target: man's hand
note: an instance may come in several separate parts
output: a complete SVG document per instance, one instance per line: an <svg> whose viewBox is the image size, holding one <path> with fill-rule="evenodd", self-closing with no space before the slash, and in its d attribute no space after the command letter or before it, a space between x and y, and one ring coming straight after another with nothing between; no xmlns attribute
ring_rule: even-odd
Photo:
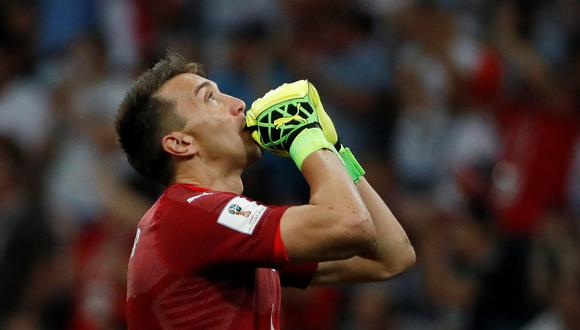
<svg viewBox="0 0 580 330"><path fill-rule="evenodd" d="M331 119L324 109L318 93L314 86L310 83L309 83L312 106L317 115L322 130L327 141L333 145L337 151L344 164L345 168L355 183L356 183L364 176L365 172L352 153L349 148L344 146L341 142L337 132Z"/></svg>
<svg viewBox="0 0 580 330"><path fill-rule="evenodd" d="M290 156L301 170L305 158L313 152L322 149L328 149L337 152L332 143L329 142L324 133L317 108L322 106L317 92L313 85L304 79L290 84L285 84L267 93L261 98L255 101L246 115L246 122L248 127L252 132L252 136L257 143L265 149L281 156ZM326 119L330 120L322 109L326 125ZM331 128L325 127L327 131L334 128L331 121Z"/></svg>
<svg viewBox="0 0 580 330"><path fill-rule="evenodd" d="M365 172L354 157L350 150L341 143L337 132L331 119L324 109L314 86L309 84L310 98L312 106L317 115L320 126L327 141L339 151L339 155L347 172L354 183L363 201L369 212L375 228L376 240L365 250L351 258L320 263L316 274L313 280L313 284L329 284L349 282L380 281L393 277L411 266L415 261L415 254L406 234L383 200L363 177Z"/></svg>

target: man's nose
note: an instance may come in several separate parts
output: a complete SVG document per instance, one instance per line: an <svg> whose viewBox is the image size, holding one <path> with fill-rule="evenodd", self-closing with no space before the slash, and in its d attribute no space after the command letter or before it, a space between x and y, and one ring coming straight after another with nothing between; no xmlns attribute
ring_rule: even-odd
<svg viewBox="0 0 580 330"><path fill-rule="evenodd" d="M237 98L233 98L233 102L232 107L233 114L238 115L243 115L245 110L246 106L245 102L242 100Z"/></svg>

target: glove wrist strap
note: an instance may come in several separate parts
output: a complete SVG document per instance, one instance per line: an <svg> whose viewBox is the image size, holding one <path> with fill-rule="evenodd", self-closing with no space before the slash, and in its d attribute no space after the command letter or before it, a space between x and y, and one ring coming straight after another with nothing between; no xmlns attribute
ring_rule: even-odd
<svg viewBox="0 0 580 330"><path fill-rule="evenodd" d="M348 173L352 178L354 183L356 183L364 176L365 172L361 165L358 162L352 153L349 148L343 146L339 152L340 158L341 158Z"/></svg>
<svg viewBox="0 0 580 330"><path fill-rule="evenodd" d="M302 164L305 158L313 152L322 149L328 149L338 154L334 146L327 141L321 129L317 127L313 128L305 128L298 134L292 143L289 150L290 156L297 166L299 170L302 170Z"/></svg>

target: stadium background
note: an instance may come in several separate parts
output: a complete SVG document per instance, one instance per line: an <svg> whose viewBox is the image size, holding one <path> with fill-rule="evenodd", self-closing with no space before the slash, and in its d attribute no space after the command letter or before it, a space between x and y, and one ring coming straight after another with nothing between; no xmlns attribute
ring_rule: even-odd
<svg viewBox="0 0 580 330"><path fill-rule="evenodd" d="M248 104L279 83L305 78L314 82L343 139L365 165L370 180L407 229L417 253L417 266L403 275L386 283L285 291L283 329L577 329L580 324L580 23L580 4L577 0L527 1L442 0L424 1L390 0L333 1L329 0L162 1L148 0L0 0L0 329L124 329L125 270L137 220L161 190L138 177L126 164L116 144L112 123L116 107L134 76L156 61L168 47L202 63L224 92L240 97ZM290 161L268 156L246 174L246 194L265 202L283 204L304 202L308 187Z"/></svg>

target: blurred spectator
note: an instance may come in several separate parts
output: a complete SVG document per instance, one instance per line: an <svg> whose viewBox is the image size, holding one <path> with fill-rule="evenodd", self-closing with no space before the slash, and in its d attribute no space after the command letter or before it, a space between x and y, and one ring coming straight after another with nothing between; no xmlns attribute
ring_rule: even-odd
<svg viewBox="0 0 580 330"><path fill-rule="evenodd" d="M234 2L226 0L204 0L198 9L202 14L198 16L200 23L200 42L205 54L205 62L210 66L216 68L221 68L228 63L227 55L228 49L227 38L233 34L239 28L243 26L255 24L257 22L265 26L267 31L276 31L276 27L281 28L285 18L280 13L280 1L256 0L251 0L240 2Z"/></svg>
<svg viewBox="0 0 580 330"><path fill-rule="evenodd" d="M343 140L363 162L368 176L409 232L418 254L417 267L399 278L377 285L285 291L284 324L286 329L573 329L579 324L580 202L580 2L572 0L536 1L507 0L503 1L300 0L202 1L105 0L57 1L0 0L0 293L0 329L124 329L124 276L134 225L159 188L136 177L119 154L112 128L113 115L134 74L154 62L169 47L207 64L207 70L223 91L244 99L246 105L283 82L306 78L314 83ZM307 188L297 168L285 159L268 155L245 174L246 193L268 203L285 204L302 202Z"/></svg>
<svg viewBox="0 0 580 330"><path fill-rule="evenodd" d="M580 322L580 317L577 312L580 307L580 246L577 239L579 233L578 229L567 215L559 212L551 212L546 215L543 228L541 228L536 236L532 250L531 267L530 271L532 291L536 298L548 307L541 313L532 319L524 328L528 330L537 329L574 329Z"/></svg>
<svg viewBox="0 0 580 330"><path fill-rule="evenodd" d="M574 160L573 164L570 168L568 186L569 197L568 198L568 202L573 213L576 219L575 224L576 228L580 230L580 139L579 137L576 143Z"/></svg>
<svg viewBox="0 0 580 330"><path fill-rule="evenodd" d="M54 93L53 110L59 121L59 130L55 132L51 167L48 169L47 186L48 199L52 205L51 214L56 219L61 241L65 241L71 248L65 257L71 265L72 278L69 284L72 306L71 329L122 329L126 327L124 308L126 275L126 266L134 232L134 225L146 209L147 200L127 184L132 175L118 149L112 123L117 106L131 82L124 76L110 74L105 43L97 34L78 38L71 45L63 66L62 80Z"/></svg>
<svg viewBox="0 0 580 330"><path fill-rule="evenodd" d="M233 29L228 40L229 47L228 56L224 58L225 66L209 72L211 78L219 82L220 89L242 99L248 106L256 99L272 88L292 79L288 66L277 56L276 49L275 35L269 30L267 26L259 22L250 22Z"/></svg>
<svg viewBox="0 0 580 330"><path fill-rule="evenodd" d="M55 143L53 159L47 179L48 198L52 207L52 211L62 225L61 232L73 233L80 224L93 221L103 210L105 202L109 197L99 188L104 179L100 176L101 168L107 168L105 172L114 173L122 177L127 173L128 168L117 147L112 122L116 108L129 84L129 80L123 76L109 75L105 44L97 35L77 39L71 46L63 66L63 79L54 95L53 110L58 119L58 129L54 138Z"/></svg>
<svg viewBox="0 0 580 330"><path fill-rule="evenodd" d="M107 58L112 68L121 72L132 72L139 67L140 61L139 54L147 54L146 28L139 24L143 14L140 10L139 1L100 0L94 3L97 15L96 20L104 37L105 43L109 51L104 54ZM68 42L76 39L81 35L77 35ZM86 33L95 29L85 30Z"/></svg>
<svg viewBox="0 0 580 330"><path fill-rule="evenodd" d="M490 193L494 213L502 241L495 267L489 270L482 283L482 293L476 307L473 328L484 328L495 326L512 328L521 326L541 309L542 303L533 297L530 288L532 284L528 274L532 258L531 248L534 243L534 235L544 226L550 226L553 219L545 216L548 212L566 207L566 176L571 165L573 148L579 132L579 124L573 97L564 80L558 78L533 48L529 41L530 15L526 16L532 9L518 11L514 3L505 3L497 7L496 38L498 48L513 71L511 78L517 78L510 94L506 94L498 109L498 124L503 147L493 173L493 185Z"/></svg>
<svg viewBox="0 0 580 330"><path fill-rule="evenodd" d="M518 37L516 27L522 18L510 4L498 7L497 33L498 46L507 60L512 65L514 72L522 81L520 86L514 86L514 93L505 96L499 108L498 122L503 140L503 150L497 166L494 171L494 204L504 229L513 234L531 233L535 231L538 217L547 209L563 205L566 194L566 177L573 158L573 150L579 131L580 123L574 97L564 79L558 78L535 51L527 40Z"/></svg>
<svg viewBox="0 0 580 330"><path fill-rule="evenodd" d="M294 70L301 76L307 77L322 91L322 99L326 109L330 113L343 141L356 151L360 149L381 149L389 138L384 129L390 123L385 119L392 117L391 100L388 90L391 82L391 74L386 46L374 37L376 32L376 20L355 3L346 1L340 1L331 9L315 4L297 2L293 11L294 46L288 50L288 59Z"/></svg>
<svg viewBox="0 0 580 330"><path fill-rule="evenodd" d="M409 9L401 18L400 29L408 38L401 50L397 74L397 85L401 111L396 129L392 153L394 163L399 174L403 188L425 193L438 188L441 182L452 180L454 176L479 164L491 163L497 154L497 137L491 118L485 113L487 104L481 100L488 99L497 93L500 70L493 55L469 36L460 34L455 19L450 12L427 6L417 6Z"/></svg>
<svg viewBox="0 0 580 330"><path fill-rule="evenodd" d="M59 54L66 49L71 42L82 35L96 28L96 1L92 0L40 0L38 3L38 19L39 21L37 42L39 51L44 55L48 55Z"/></svg>
<svg viewBox="0 0 580 330"><path fill-rule="evenodd" d="M32 328L37 328L43 318L44 305L50 298L49 292L53 289L43 284L55 284L51 281L50 264L55 248L54 236L48 223L43 208L34 197L32 189L34 182L27 181L31 176L25 174L31 169L27 157L14 141L3 134L0 138L0 328L11 328L10 324L30 324ZM19 328L14 325L13 329Z"/></svg>
<svg viewBox="0 0 580 330"><path fill-rule="evenodd" d="M12 72L18 74L30 73L35 63L34 53L35 31L37 30L35 1L21 1L9 0L0 2L0 44L3 50L7 52L10 58Z"/></svg>
<svg viewBox="0 0 580 330"><path fill-rule="evenodd" d="M51 117L48 111L49 103L47 92L42 83L20 72L21 68L18 64L18 49L11 49L0 47L0 132L12 137L19 147L25 149L33 155L39 153L44 147L44 142L51 126Z"/></svg>
<svg viewBox="0 0 580 330"><path fill-rule="evenodd" d="M73 256L75 273L73 297L73 313L71 325L72 329L86 330L99 329L126 329L126 268L134 236L135 219L139 218L147 209L147 204L141 195L137 193L125 183L106 173L100 173L100 178L105 181L105 192L113 196L108 201L102 213L94 223L84 227L75 240Z"/></svg>

